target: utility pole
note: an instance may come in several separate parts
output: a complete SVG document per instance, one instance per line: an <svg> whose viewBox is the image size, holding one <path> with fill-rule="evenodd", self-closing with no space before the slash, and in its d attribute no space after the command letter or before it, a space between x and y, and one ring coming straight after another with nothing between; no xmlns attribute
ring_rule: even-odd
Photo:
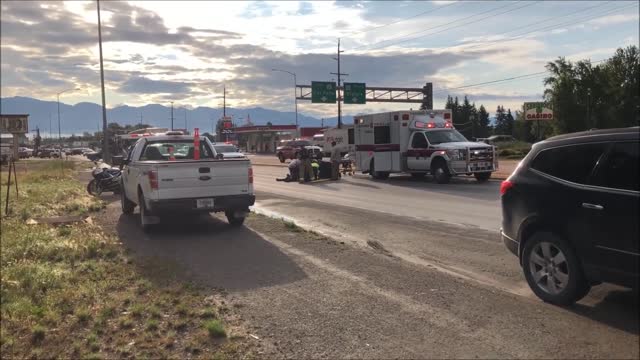
<svg viewBox="0 0 640 360"><path fill-rule="evenodd" d="M106 109L105 89L104 82L104 77L103 56L102 47L101 26L100 11L99 0L97 0L98 25L99 45L100 72L101 81L102 113L103 136L102 153L103 161L110 162L110 153L109 149Z"/></svg>
<svg viewBox="0 0 640 360"><path fill-rule="evenodd" d="M348 76L348 74L340 72L340 53L345 52L340 50L340 39L339 37L338 42L337 58L332 58L337 61L337 73L329 73L337 76L338 81L337 79L338 99L337 97L338 105L338 128L342 128L341 109L341 104L342 98L340 89L341 85L341 75Z"/></svg>
<svg viewBox="0 0 640 360"><path fill-rule="evenodd" d="M223 117L226 117L226 86L223 86Z"/></svg>
<svg viewBox="0 0 640 360"><path fill-rule="evenodd" d="M188 131L187 120L187 109L185 108L183 108L184 112L185 130L186 133Z"/></svg>
<svg viewBox="0 0 640 360"><path fill-rule="evenodd" d="M171 129L173 132L174 128L174 122L173 105L173 101L169 103L171 103Z"/></svg>
<svg viewBox="0 0 640 360"><path fill-rule="evenodd" d="M324 128L324 118L321 118L321 128Z"/></svg>
<svg viewBox="0 0 640 360"><path fill-rule="evenodd" d="M140 123L138 124L142 125L143 123L143 116L141 112L140 115Z"/></svg>
<svg viewBox="0 0 640 360"><path fill-rule="evenodd" d="M52 128L51 117L51 113L49 113L49 138L50 138L54 137L52 135Z"/></svg>
<svg viewBox="0 0 640 360"><path fill-rule="evenodd" d="M297 93L296 87L297 89L297 84L296 73L285 70L276 69L272 69L272 71L281 72L287 73L293 76L294 84L294 94L295 114L296 133L296 137L299 137L298 110Z"/></svg>

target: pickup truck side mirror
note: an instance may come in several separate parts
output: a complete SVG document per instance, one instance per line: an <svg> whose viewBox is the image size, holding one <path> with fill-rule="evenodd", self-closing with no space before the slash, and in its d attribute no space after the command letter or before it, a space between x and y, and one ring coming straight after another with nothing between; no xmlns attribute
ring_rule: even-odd
<svg viewBox="0 0 640 360"><path fill-rule="evenodd" d="M125 163L124 157L120 155L116 155L118 156L112 156L112 165L119 166L123 166Z"/></svg>

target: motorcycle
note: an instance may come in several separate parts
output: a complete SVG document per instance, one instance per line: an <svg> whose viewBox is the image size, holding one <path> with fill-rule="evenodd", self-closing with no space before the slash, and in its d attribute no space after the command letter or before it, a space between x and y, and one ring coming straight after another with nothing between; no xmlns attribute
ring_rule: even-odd
<svg viewBox="0 0 640 360"><path fill-rule="evenodd" d="M96 166L96 167L92 172L93 179L87 184L87 191L90 195L99 196L102 192L109 191L119 195L121 188L121 170L117 168L111 168L105 167L101 168Z"/></svg>

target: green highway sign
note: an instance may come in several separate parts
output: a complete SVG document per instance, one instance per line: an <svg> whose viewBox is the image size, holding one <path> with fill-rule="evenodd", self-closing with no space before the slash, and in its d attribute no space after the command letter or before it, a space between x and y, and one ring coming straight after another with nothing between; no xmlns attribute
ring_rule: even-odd
<svg viewBox="0 0 640 360"><path fill-rule="evenodd" d="M344 104L366 104L366 83L350 83L344 82Z"/></svg>
<svg viewBox="0 0 640 360"><path fill-rule="evenodd" d="M312 81L312 103L336 103L336 86L335 82L322 82Z"/></svg>

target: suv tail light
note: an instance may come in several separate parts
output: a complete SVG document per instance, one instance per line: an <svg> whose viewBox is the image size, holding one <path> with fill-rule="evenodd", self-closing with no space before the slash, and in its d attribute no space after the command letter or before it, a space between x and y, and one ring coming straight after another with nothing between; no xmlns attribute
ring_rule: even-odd
<svg viewBox="0 0 640 360"><path fill-rule="evenodd" d="M249 184L253 184L253 169L250 167L248 170L248 178Z"/></svg>
<svg viewBox="0 0 640 360"><path fill-rule="evenodd" d="M507 180L506 180L502 182L500 188L500 194L503 195L511 189L514 185L511 181Z"/></svg>
<svg viewBox="0 0 640 360"><path fill-rule="evenodd" d="M152 190L156 190L159 188L158 183L157 171L153 170L150 170L148 173L148 177L150 186Z"/></svg>

